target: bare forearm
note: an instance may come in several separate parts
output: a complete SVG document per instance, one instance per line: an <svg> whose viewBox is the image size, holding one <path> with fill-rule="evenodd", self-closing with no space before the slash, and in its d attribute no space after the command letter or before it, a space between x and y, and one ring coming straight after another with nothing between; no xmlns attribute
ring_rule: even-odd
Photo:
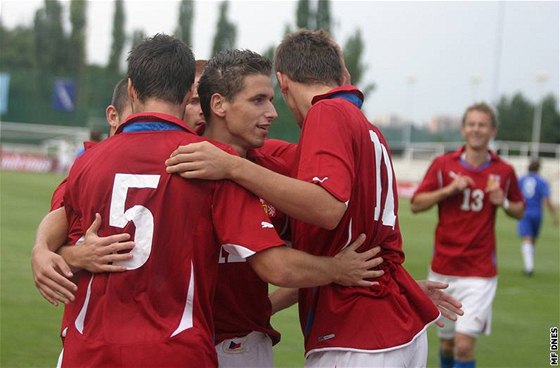
<svg viewBox="0 0 560 368"><path fill-rule="evenodd" d="M232 156L234 162L229 173L229 178L273 205L281 211L292 217L314 225L329 229L336 228L346 209L346 205L335 198L324 189L317 185L288 177L274 172L242 158Z"/></svg>
<svg viewBox="0 0 560 368"><path fill-rule="evenodd" d="M549 197L545 199L545 204L549 211L552 218L553 223L558 223L558 216L556 208L553 204Z"/></svg>
<svg viewBox="0 0 560 368"><path fill-rule="evenodd" d="M433 206L451 195L451 190L447 187L446 187L430 192L425 192L417 194L412 200L411 203L410 208L413 213L416 213L428 210Z"/></svg>
<svg viewBox="0 0 560 368"><path fill-rule="evenodd" d="M295 304L298 300L298 288L279 288L272 292L269 296L270 301L272 306L272 315L280 311L290 307Z"/></svg>
<svg viewBox="0 0 560 368"><path fill-rule="evenodd" d="M281 287L290 288L294 288L311 287L325 285L335 281L338 275L337 266L335 259L331 257L320 257L312 256L306 253L285 247L274 247L258 253L250 257L249 261L251 265L260 278L267 282Z"/></svg>
<svg viewBox="0 0 560 368"><path fill-rule="evenodd" d="M52 211L45 216L39 225L37 230L34 248L44 248L54 252L65 243L67 236L67 225L66 214L63 207L53 211Z"/></svg>
<svg viewBox="0 0 560 368"><path fill-rule="evenodd" d="M519 202L507 202L505 200L502 206L507 215L513 218L517 219L521 219L523 216L524 210L524 206L523 202L519 201ZM508 203L506 207L505 203Z"/></svg>
<svg viewBox="0 0 560 368"><path fill-rule="evenodd" d="M79 250L76 245L66 245L59 248L57 252L71 268L72 272L76 273L83 268L79 262L80 258Z"/></svg>

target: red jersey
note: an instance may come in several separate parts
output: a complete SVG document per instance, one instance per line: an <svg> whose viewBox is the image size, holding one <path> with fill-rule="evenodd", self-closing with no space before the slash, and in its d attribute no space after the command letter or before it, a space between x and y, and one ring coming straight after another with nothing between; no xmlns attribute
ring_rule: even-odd
<svg viewBox="0 0 560 368"><path fill-rule="evenodd" d="M54 191L52 195L51 200L50 211L53 211L60 208L64 206L63 202L63 198L65 191L67 179L66 177L57 187Z"/></svg>
<svg viewBox="0 0 560 368"><path fill-rule="evenodd" d="M137 115L130 116L113 137L91 148L77 160L69 175L64 201L68 219L81 218L83 224L92 224L96 211L104 219L98 235L105 236L123 232L132 233L135 244L132 260L122 263L129 268L123 273L83 274L75 300L77 313L67 333L62 366L180 366L187 367L216 366L217 362L213 339L212 304L217 281L219 251L222 245L231 253L246 257L265 249L282 244L265 214L257 197L229 181L186 180L166 173L164 161L177 146L204 140L190 132L181 120L163 114Z"/></svg>
<svg viewBox="0 0 560 368"><path fill-rule="evenodd" d="M266 139L263 146L253 151L257 152L264 157L264 160L282 160L284 167L289 170L292 168L296 161L297 144L281 140L275 139ZM270 169L275 171L274 167Z"/></svg>
<svg viewBox="0 0 560 368"><path fill-rule="evenodd" d="M326 94L315 97L303 123L301 136L297 151L298 163L293 177L319 185L340 201L347 203L347 209L338 226L332 231L298 221L292 221L292 239L295 248L320 256L334 256L361 233L368 235L366 241L358 251L362 251L378 246L382 248L383 263L380 267L385 270L385 274L377 280L381 284L368 287L344 287L333 284L316 288L300 289L299 304L301 325L304 332L306 355L319 350L385 351L401 347L409 343L439 316L439 311L402 266L404 259L401 234L399 230L397 184L387 143L379 130L369 122L359 108L364 96L354 86L343 86L335 89Z"/></svg>
<svg viewBox="0 0 560 368"><path fill-rule="evenodd" d="M53 193L51 200L51 204L50 211L53 211L64 206L64 195L66 190L67 178L65 178L58 186ZM75 244L84 234L81 229L81 223L79 218L75 218L73 224L69 224L68 227L67 244ZM71 310L77 305L75 303L65 304L64 307L61 322L60 334L63 345L69 322L69 318L75 313ZM94 146L97 142L87 141L83 143L84 151ZM80 273L76 273L73 280L76 284Z"/></svg>
<svg viewBox="0 0 560 368"><path fill-rule="evenodd" d="M522 201L522 196L513 167L502 160L494 152L489 152L489 161L477 168L470 167L462 158L464 146L453 152L438 156L432 163L412 198L419 193L433 191L449 185L457 175L467 176L473 179L475 184L459 194L446 198L438 203L438 213L439 219L435 232L435 247L431 267L433 271L440 274L454 276L492 277L497 275L496 247L495 232L496 206L489 201L486 190L490 181L497 181L508 199L515 202Z"/></svg>
<svg viewBox="0 0 560 368"><path fill-rule="evenodd" d="M245 259L229 253L222 248L219 264L219 280L213 307L215 323L215 339L216 345L226 339L243 336L255 331L261 332L269 335L274 345L280 341L280 333L271 326L271 305L268 295L268 283L262 281ZM277 172L288 174L289 169L285 164L284 160L276 157L264 155L261 149L248 151L248 158L260 165ZM286 216L275 208L261 199L262 208L271 221L279 235L284 239L288 234L288 220Z"/></svg>
<svg viewBox="0 0 560 368"><path fill-rule="evenodd" d="M52 211L64 206L63 202L63 198L67 179L66 177L58 186L53 193L51 200L51 206L50 210ZM94 146L98 142L84 141L83 146L84 151Z"/></svg>

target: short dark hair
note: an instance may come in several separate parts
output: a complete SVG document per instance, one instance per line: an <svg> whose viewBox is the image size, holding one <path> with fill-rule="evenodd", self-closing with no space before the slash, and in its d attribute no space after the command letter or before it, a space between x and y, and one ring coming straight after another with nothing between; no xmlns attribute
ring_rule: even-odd
<svg viewBox="0 0 560 368"><path fill-rule="evenodd" d="M340 48L325 30L311 30L303 29L294 33L287 35L277 48L275 53L274 66L276 71L285 74L292 80L300 83L315 84L324 84L328 85L332 84L341 85L342 83L341 76L343 75L342 54Z"/></svg>
<svg viewBox="0 0 560 368"><path fill-rule="evenodd" d="M195 60L192 52L188 46L176 37L163 34L157 34L150 38L146 38L131 51L128 57L128 75L140 101L144 101L149 98L156 98L170 103L180 104L193 85L195 72Z"/></svg>
<svg viewBox="0 0 560 368"><path fill-rule="evenodd" d="M257 53L249 50L230 49L221 51L209 60L199 81L198 91L202 110L208 123L211 113L210 101L213 94L218 93L222 95L226 100L231 101L234 99L238 92L244 88L244 78L249 75L261 74L271 77L272 67L271 61Z"/></svg>
<svg viewBox="0 0 560 368"><path fill-rule="evenodd" d="M127 79L121 79L116 85L113 92L111 101L111 105L115 107L117 114L120 115L126 105L129 104L129 100L127 86L128 86Z"/></svg>
<svg viewBox="0 0 560 368"><path fill-rule="evenodd" d="M540 160L538 159L532 159L529 164L528 169L528 171L533 172L538 172L540 169Z"/></svg>
<svg viewBox="0 0 560 368"><path fill-rule="evenodd" d="M465 126L467 115L472 111L477 111L482 112L487 114L491 117L491 121L492 127L496 128L497 126L497 119L495 114L494 111L490 105L484 102L478 102L468 107L465 111L462 118L462 126Z"/></svg>

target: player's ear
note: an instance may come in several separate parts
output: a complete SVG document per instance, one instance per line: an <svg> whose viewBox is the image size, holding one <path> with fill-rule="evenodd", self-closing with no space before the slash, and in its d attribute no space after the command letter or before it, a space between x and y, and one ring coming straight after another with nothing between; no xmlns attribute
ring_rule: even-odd
<svg viewBox="0 0 560 368"><path fill-rule="evenodd" d="M137 94L130 78L128 78L128 82L127 89L129 100L131 104L133 107L137 99Z"/></svg>
<svg viewBox="0 0 560 368"><path fill-rule="evenodd" d="M286 93L288 88L287 84L287 76L281 72L276 72L276 76L280 87L281 92L284 94Z"/></svg>
<svg viewBox="0 0 560 368"><path fill-rule="evenodd" d="M219 117L224 118L226 113L226 101L225 97L218 93L214 93L211 97L210 104L211 110L213 114Z"/></svg>
<svg viewBox="0 0 560 368"><path fill-rule="evenodd" d="M116 129L118 124L118 114L116 109L114 105L108 105L106 109L106 119L111 128L112 129Z"/></svg>

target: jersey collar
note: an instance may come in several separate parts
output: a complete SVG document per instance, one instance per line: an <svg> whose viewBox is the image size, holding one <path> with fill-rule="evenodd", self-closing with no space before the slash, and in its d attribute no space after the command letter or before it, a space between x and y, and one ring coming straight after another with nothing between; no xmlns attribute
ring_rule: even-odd
<svg viewBox="0 0 560 368"><path fill-rule="evenodd" d="M496 161L500 158L496 153L490 150L487 151L487 161L476 168L471 167L466 161L466 145L463 145L456 150L452 153L452 157L460 161L461 165L470 170L480 171L486 168L492 161Z"/></svg>
<svg viewBox="0 0 560 368"><path fill-rule="evenodd" d="M124 123L120 125L117 129L116 134L122 133L124 129L136 123L156 123L151 125L151 129L141 129L144 130L170 130L162 127L168 126L168 128L173 129L183 130L193 134L197 134L193 130L186 125L185 122L171 115L166 114L162 113L150 112L142 112L144 113L131 114Z"/></svg>
<svg viewBox="0 0 560 368"><path fill-rule="evenodd" d="M343 86L337 87L324 94L314 96L312 100L312 105L316 103L321 100L340 97L348 100L359 108L360 108L364 100L364 96L362 92L357 89L357 87L350 85Z"/></svg>

